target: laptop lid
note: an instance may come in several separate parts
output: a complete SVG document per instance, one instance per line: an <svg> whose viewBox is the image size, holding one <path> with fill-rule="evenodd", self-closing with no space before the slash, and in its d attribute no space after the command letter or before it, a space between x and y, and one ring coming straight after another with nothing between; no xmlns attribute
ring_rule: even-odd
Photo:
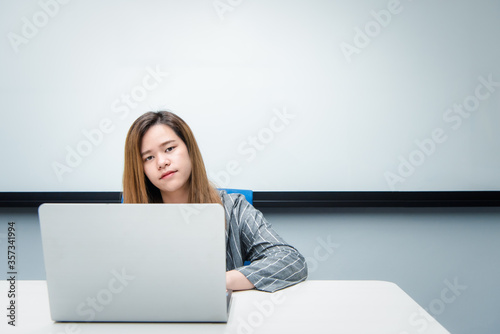
<svg viewBox="0 0 500 334"><path fill-rule="evenodd" d="M225 222L223 206L217 204L43 204L39 209L39 214L50 306L52 319L56 321L147 322L227 322L228 308L225 278Z"/></svg>

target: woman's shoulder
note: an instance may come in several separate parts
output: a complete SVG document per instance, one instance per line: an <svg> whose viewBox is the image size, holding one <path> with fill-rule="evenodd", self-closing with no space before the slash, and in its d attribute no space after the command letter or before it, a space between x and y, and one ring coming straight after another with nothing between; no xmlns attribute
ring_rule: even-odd
<svg viewBox="0 0 500 334"><path fill-rule="evenodd" d="M256 214L256 210L251 203L249 203L245 196L242 194L235 192L228 193L225 189L218 189L221 200L226 212L227 216L231 218L236 218L239 220L245 219L245 218Z"/></svg>
<svg viewBox="0 0 500 334"><path fill-rule="evenodd" d="M226 220L233 231L238 230L243 227L247 226L249 224L243 224L243 222L248 222L262 216L258 210L254 208L252 204L249 203L244 195L239 193L229 193L223 189L218 189L219 194L221 198L222 203L225 210Z"/></svg>
<svg viewBox="0 0 500 334"><path fill-rule="evenodd" d="M237 193L228 193L226 190L222 189L217 189L221 198L222 203L225 208L231 208L233 209L238 207L250 205L246 199L244 195Z"/></svg>

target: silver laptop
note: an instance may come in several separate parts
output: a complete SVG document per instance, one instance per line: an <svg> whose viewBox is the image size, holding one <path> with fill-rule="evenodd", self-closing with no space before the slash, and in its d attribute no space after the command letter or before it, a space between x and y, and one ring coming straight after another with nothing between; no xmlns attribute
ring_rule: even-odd
<svg viewBox="0 0 500 334"><path fill-rule="evenodd" d="M51 314L54 321L97 322L227 322L231 293L226 292L225 273L225 222L223 206L216 204L43 204L39 209L39 214Z"/></svg>

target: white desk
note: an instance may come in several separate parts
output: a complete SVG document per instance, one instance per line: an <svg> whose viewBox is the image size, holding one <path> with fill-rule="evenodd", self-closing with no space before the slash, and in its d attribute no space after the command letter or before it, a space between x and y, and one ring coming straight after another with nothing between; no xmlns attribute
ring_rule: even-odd
<svg viewBox="0 0 500 334"><path fill-rule="evenodd" d="M8 286L6 281L0 281L0 303L2 311L0 329L1 333L55 333L59 334L112 333L237 333L245 334L275 333L288 333L313 334L318 333L367 334L371 333L390 334L434 334L449 333L402 290L396 284L380 281L308 281L272 294L254 290L234 292L228 324L136 323L54 323L50 318L46 281L17 281L17 292L16 327L9 326L6 307L8 303L7 292Z"/></svg>

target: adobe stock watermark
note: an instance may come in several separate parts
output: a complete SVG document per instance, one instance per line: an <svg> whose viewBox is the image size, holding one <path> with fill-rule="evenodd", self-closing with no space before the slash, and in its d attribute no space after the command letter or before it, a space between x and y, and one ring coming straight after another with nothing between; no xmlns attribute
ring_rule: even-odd
<svg viewBox="0 0 500 334"><path fill-rule="evenodd" d="M179 205L178 209L184 223L188 225L197 221L195 218L200 216L202 213L211 208L213 204L206 204L202 205L198 204L199 205L194 206L190 204Z"/></svg>
<svg viewBox="0 0 500 334"><path fill-rule="evenodd" d="M128 275L123 267L120 272L114 269L110 272L112 276L105 287L97 292L94 296L87 297L86 300L78 304L75 311L77 316L82 317L81 321L87 322L95 320L97 314L103 311L107 305L111 304L114 297L122 292L135 278L135 276ZM57 334L78 334L82 332L82 328L80 323L57 323L51 332Z"/></svg>
<svg viewBox="0 0 500 334"><path fill-rule="evenodd" d="M265 320L273 315L277 306L281 304L285 301L285 290L281 290L270 294L268 299L254 302L255 310L249 313L244 320L242 317L237 318L238 322L237 332L243 334L252 334L265 323ZM313 256L305 257L305 259L308 269L309 274L317 270L320 263L328 260L340 246L340 244L334 243L331 239L331 235L329 235L325 238L321 237L316 237L317 245L313 251ZM294 286L295 289L300 289L300 286Z"/></svg>
<svg viewBox="0 0 500 334"><path fill-rule="evenodd" d="M265 150L275 139L278 134L284 131L291 122L297 116L287 111L286 107L279 109L273 109L273 116L269 119L268 124L253 135L249 136L238 145L237 150L238 155L246 161L246 163L250 163L256 159L259 153ZM242 162L234 159L227 162L224 169L213 173L209 172L210 179L214 181L219 187L228 187L231 181L231 177L237 176L243 172Z"/></svg>
<svg viewBox="0 0 500 334"><path fill-rule="evenodd" d="M214 0L212 3L214 9L220 19L220 20L224 20L225 16L228 12L232 12L244 2L243 0Z"/></svg>
<svg viewBox="0 0 500 334"><path fill-rule="evenodd" d="M128 286L130 282L134 280L136 276L132 276L126 273L125 268L122 268L120 272L116 270L112 270L110 273L113 277L109 279L106 287L100 290L93 296L87 297L86 300L77 305L76 310L77 315L85 319L84 321L91 321L95 320L97 313L102 312L108 304L109 305L113 300L115 295L119 294Z"/></svg>
<svg viewBox="0 0 500 334"><path fill-rule="evenodd" d="M358 55L371 44L373 40L379 36L383 30L387 28L391 23L395 15L400 14L403 10L403 6L399 0L390 0L387 4L386 9L376 10L370 11L371 19L365 23L363 29L356 25L354 28L354 36L352 42L350 43L344 41L339 45L340 49L348 63L351 63L353 55Z"/></svg>
<svg viewBox="0 0 500 334"><path fill-rule="evenodd" d="M438 149L439 145L447 141L448 139L447 131L441 127L437 127L430 132L429 136L421 140L418 139L414 141L415 148L405 156L402 155L398 156L399 163L397 167L396 171L385 171L384 176L386 182L392 191L396 190L396 185L403 183L416 172L417 168L423 165ZM495 82L491 73L487 78L483 76L478 77L479 82L471 95L466 96L461 103L454 103L452 107L447 108L442 115L443 120L452 130L456 131L460 128L464 121L480 108L482 102L486 100L492 96L500 86L500 82Z"/></svg>
<svg viewBox="0 0 500 334"><path fill-rule="evenodd" d="M88 156L103 143L104 139L112 133L116 127L116 122L108 117L104 117L97 123L96 127L89 129L82 129L80 139L74 146L66 145L65 148L66 153L63 161L53 161L51 166L59 182L63 182L65 175L74 171L75 168L79 167ZM163 72L157 64L155 68L149 66L145 69L146 73L143 77L140 84L133 86L128 93L122 93L119 98L113 101L110 107L111 111L121 120L126 119L132 110L148 97L149 93L159 87L160 85L169 74L168 72Z"/></svg>
<svg viewBox="0 0 500 334"><path fill-rule="evenodd" d="M22 45L26 45L39 34L40 30L49 24L50 20L57 16L59 14L62 7L70 2L70 0L40 0L38 3L38 9L31 16L31 18L24 16L21 19L22 24L19 33L11 31L6 35L14 52L18 53Z"/></svg>
<svg viewBox="0 0 500 334"><path fill-rule="evenodd" d="M269 298L259 301L253 301L254 310L247 315L245 320L241 317L236 318L238 322L237 329L237 334L251 334L265 323L265 320L273 315L275 311L276 306L282 304L286 299L283 291L278 291L268 295Z"/></svg>
<svg viewBox="0 0 500 334"><path fill-rule="evenodd" d="M333 256L336 251L340 246L340 244L334 243L331 239L331 235L329 235L325 238L321 237L316 237L317 245L313 251L313 257L304 257L307 264L309 274L314 272L319 268L319 263L327 261L331 256Z"/></svg>
<svg viewBox="0 0 500 334"><path fill-rule="evenodd" d="M433 316L438 316L444 313L448 305L454 303L468 287L459 283L456 276L451 283L448 279L443 281L445 288L442 289L439 296L429 302L428 306L423 309L419 308L419 310L411 314L408 319L409 324L417 330L417 332L422 333L426 331L432 323L436 322ZM406 330L398 334L409 334Z"/></svg>

